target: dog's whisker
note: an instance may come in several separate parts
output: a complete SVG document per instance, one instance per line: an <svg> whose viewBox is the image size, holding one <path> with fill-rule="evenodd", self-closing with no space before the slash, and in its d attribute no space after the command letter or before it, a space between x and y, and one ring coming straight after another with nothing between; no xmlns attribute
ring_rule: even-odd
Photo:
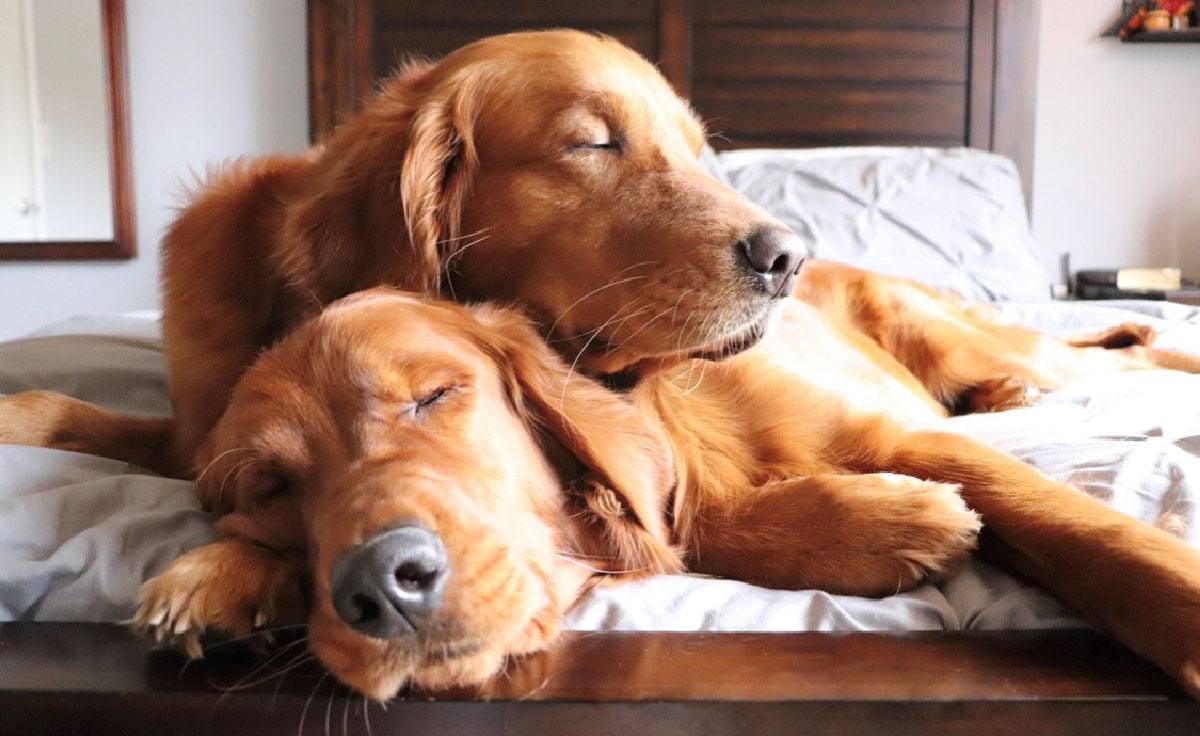
<svg viewBox="0 0 1200 736"><path fill-rule="evenodd" d="M316 694L321 686L329 675L327 671L320 679L314 687L312 692L308 698L302 711L297 732L297 736L303 736L303 730L309 708Z"/></svg>
<svg viewBox="0 0 1200 736"><path fill-rule="evenodd" d="M621 314L621 313L627 307L623 307L611 316L599 329L603 330L611 326L611 338L610 342L616 341L617 336L622 328L631 320L643 314L651 308L651 305L647 304L614 322L613 319ZM626 306L631 306L637 303L638 300L631 302Z"/></svg>
<svg viewBox="0 0 1200 736"><path fill-rule="evenodd" d="M483 227L473 232L451 237L441 239L438 241L439 245L444 244L448 244L457 241L473 238L484 233L490 229L490 227Z"/></svg>
<svg viewBox="0 0 1200 736"><path fill-rule="evenodd" d="M223 647L238 644L255 638L288 630L307 627L306 623L298 624L286 624L258 629L246 635L224 639L205 648L208 652Z"/></svg>
<svg viewBox="0 0 1200 736"><path fill-rule="evenodd" d="M547 329L545 335L547 339L552 336L557 326L566 316L570 311L589 298L601 292L636 280L649 278L649 275L636 275L617 280L617 277L633 268L645 265L650 265L654 262L642 262L623 270L607 283L585 294L563 310Z"/></svg>
<svg viewBox="0 0 1200 736"><path fill-rule="evenodd" d="M220 453L211 460L197 475L194 482L199 484L211 468L225 456L237 452L247 452L251 451L249 447L234 447Z"/></svg>
<svg viewBox="0 0 1200 736"><path fill-rule="evenodd" d="M252 687L267 682L279 672L269 672L266 677L260 680L252 680L265 669L269 668L280 659L286 659L285 655L291 652L293 656L284 667L288 668L295 662L297 657L303 657L309 654L303 647L298 655L291 651L299 645L307 645L307 637L281 647L275 652L256 665L247 674L242 676L233 685L221 687L223 693L222 697L227 694Z"/></svg>
<svg viewBox="0 0 1200 736"><path fill-rule="evenodd" d="M695 384L687 389L683 393L684 396L689 396L698 389L703 382L708 366L712 362L706 360L701 367L699 378Z"/></svg>
<svg viewBox="0 0 1200 736"><path fill-rule="evenodd" d="M449 272L452 267L454 262L461 257L466 250L487 240L491 236L483 235L459 247L444 258L443 272Z"/></svg>
<svg viewBox="0 0 1200 736"><path fill-rule="evenodd" d="M272 706L273 708L282 685L285 679L287 674L306 665L311 662L318 661L316 656L307 650L291 660L284 671L278 673L273 690L272 699Z"/></svg>
<svg viewBox="0 0 1200 736"><path fill-rule="evenodd" d="M567 342L571 342L591 336L608 328L626 310L639 304L643 300L640 298L635 298L618 309L611 315L599 326L574 335L547 340L548 344ZM632 313L628 316L615 323L617 325L617 329L630 317L636 316L649 308L649 304Z"/></svg>
<svg viewBox="0 0 1200 736"><path fill-rule="evenodd" d="M369 715L369 710L370 702L364 694L362 704L364 725L368 736L373 736L373 732Z"/></svg>
<svg viewBox="0 0 1200 736"><path fill-rule="evenodd" d="M331 718L333 705L337 691L336 679L332 684L326 709L324 727L325 725L325 736L331 736Z"/></svg>
<svg viewBox="0 0 1200 736"><path fill-rule="evenodd" d="M686 336L688 327L692 319L696 316L697 309L693 308L689 313L683 324L679 329L677 334L676 349L675 347L676 352L683 352L683 342Z"/></svg>
<svg viewBox="0 0 1200 736"><path fill-rule="evenodd" d="M560 555L555 555L566 562L579 566L596 574L608 576L638 573L648 571L650 567L632 568L627 568L611 570L600 569L587 564L581 560L575 559L568 555Z"/></svg>
<svg viewBox="0 0 1200 736"><path fill-rule="evenodd" d="M630 335L617 344L618 347L628 345L636 337L641 334L663 317L672 311L672 306L666 308L644 323Z"/></svg>
<svg viewBox="0 0 1200 736"><path fill-rule="evenodd" d="M613 320L619 314L621 310L616 313L594 330L592 334L576 354L564 378L560 398L559 408L561 412L566 405L566 396L570 380L580 360L592 343Z"/></svg>
<svg viewBox="0 0 1200 736"><path fill-rule="evenodd" d="M236 483L238 477L240 477L240 473L255 463L255 457L242 460L235 464L228 470L218 486L216 496L217 498L216 507L219 508L223 507L224 492L226 485L232 477Z"/></svg>
<svg viewBox="0 0 1200 736"><path fill-rule="evenodd" d="M682 291L677 298L673 308L671 322L674 323L677 321L677 317L678 309L682 301L688 294L696 290L692 288L689 288Z"/></svg>

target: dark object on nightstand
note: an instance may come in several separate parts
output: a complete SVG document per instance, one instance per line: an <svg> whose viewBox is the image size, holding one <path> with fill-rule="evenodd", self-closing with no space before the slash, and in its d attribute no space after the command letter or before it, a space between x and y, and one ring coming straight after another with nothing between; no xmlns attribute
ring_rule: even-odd
<svg viewBox="0 0 1200 736"><path fill-rule="evenodd" d="M1122 288L1118 284L1119 270L1082 270L1075 274L1071 297L1082 300L1125 299L1137 299L1159 301L1168 301L1200 305L1200 285L1184 280L1178 289L1140 289Z"/></svg>
<svg viewBox="0 0 1200 736"><path fill-rule="evenodd" d="M1166 293L1165 298L1167 301L1195 306L1200 306L1200 285L1192 284L1182 289Z"/></svg>

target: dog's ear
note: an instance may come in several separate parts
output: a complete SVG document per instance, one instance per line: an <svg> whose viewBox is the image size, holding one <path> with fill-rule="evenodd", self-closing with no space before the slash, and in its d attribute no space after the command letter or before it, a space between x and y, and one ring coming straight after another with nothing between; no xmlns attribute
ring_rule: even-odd
<svg viewBox="0 0 1200 736"><path fill-rule="evenodd" d="M632 403L588 378L572 371L545 343L528 320L515 310L487 305L474 308L481 330L477 339L501 369L513 406L532 424L551 436L578 460L584 470L570 489L582 510L603 526L606 543L623 569L651 572L682 572L680 553L672 547L666 518L669 499L675 483L674 459L664 435L654 423L647 421Z"/></svg>
<svg viewBox="0 0 1200 736"><path fill-rule="evenodd" d="M435 277L421 286L426 293L437 293L444 258L450 257L443 248L451 253L458 245L463 205L478 166L474 135L474 123L481 84L479 75L468 70L439 85L419 106L412 119L410 140L404 159L400 182L400 191L406 227L413 250L422 269Z"/></svg>
<svg viewBox="0 0 1200 736"><path fill-rule="evenodd" d="M196 493L203 509L217 516L217 529L223 534L243 537L275 550L302 549L305 544L298 479L305 472L309 456L301 434L288 425L289 412L276 410L275 397L265 397L261 402L249 401L242 397L239 406L231 406L196 454L194 466ZM239 386L238 390L245 394L247 386Z"/></svg>
<svg viewBox="0 0 1200 736"><path fill-rule="evenodd" d="M463 202L478 164L474 143L474 120L481 87L477 72L462 70L450 75L442 74L440 66L417 61L404 66L386 82L364 108L309 153L304 174L305 189L289 209L286 237L309 247L288 249L281 257L280 268L294 281L322 286L316 296L329 300L364 287L363 274L370 274L371 283L384 282L425 293L436 293L443 273L443 247L451 251L459 232Z"/></svg>

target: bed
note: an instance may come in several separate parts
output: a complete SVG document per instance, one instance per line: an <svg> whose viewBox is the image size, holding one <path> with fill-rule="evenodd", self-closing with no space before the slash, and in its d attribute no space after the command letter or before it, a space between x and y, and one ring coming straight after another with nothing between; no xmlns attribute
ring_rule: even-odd
<svg viewBox="0 0 1200 736"><path fill-rule="evenodd" d="M610 733L628 729L661 733L765 733L800 729L814 733L977 733L1035 719L1049 731L1100 733L1195 733L1200 711L1158 672L1098 633L1043 592L977 560L943 582L879 600L803 591L775 591L699 576L673 576L595 590L571 612L563 646L527 660L481 691L414 694L383 709L368 706L305 666L284 676L236 651L187 668L175 654L150 651L116 623L130 617L137 586L183 551L211 539L210 523L183 482L163 480L131 465L60 451L0 446L0 620L0 732L128 732L329 733L333 731L431 733ZM1056 334L1084 332L1131 319L1156 326L1165 347L1200 353L1200 309L1162 302L1054 303L1027 225L1030 137L1019 134L1033 109L1020 98L1032 28L1007 2L865 2L847 10L828 3L761 0L736 4L679 0L574 4L550 2L433 4L315 0L309 5L314 136L353 110L354 99L402 53L440 53L475 37L518 27L569 25L611 32L653 58L707 118L729 117L705 162L711 171L789 223L819 255L916 278L996 305L1003 318ZM950 428L987 441L1139 518L1200 544L1200 377L1156 371L1095 378L1068 386L1024 410L952 419ZM125 411L162 415L168 411L156 314L77 317L0 346L0 393L48 387ZM735 70L727 48L763 45ZM822 99L815 113L785 100ZM746 95L735 95L737 75L749 77Z"/></svg>

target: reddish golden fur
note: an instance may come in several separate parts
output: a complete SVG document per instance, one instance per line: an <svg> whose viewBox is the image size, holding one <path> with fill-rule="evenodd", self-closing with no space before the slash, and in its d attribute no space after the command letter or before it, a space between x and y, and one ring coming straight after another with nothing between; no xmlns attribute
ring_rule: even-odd
<svg viewBox="0 0 1200 736"><path fill-rule="evenodd" d="M466 299L517 301L541 317L564 352L581 352L578 369L616 371L640 360L714 346L765 317L769 299L751 294L731 256L733 244L755 226L778 223L756 206L705 176L695 158L704 138L701 127L650 64L616 42L572 31L499 36L462 48L435 66L412 65L387 83L362 113L304 158L269 158L232 166L198 192L164 239L164 336L175 416L178 467L184 471L226 405L230 389L261 348L333 299L380 283ZM611 140L623 142L623 154L572 147Z"/></svg>
<svg viewBox="0 0 1200 736"><path fill-rule="evenodd" d="M313 603L308 615L310 646L341 680L375 697L388 697L410 678L428 686L477 681L497 670L505 656L542 648L556 635L559 620L594 571L680 571L683 565L668 543L665 504L674 480L670 454L660 429L630 405L588 379L573 375L517 313L485 306L470 308L378 290L347 298L300 327L260 358L235 389L229 409L216 427L196 485L204 506L218 514L224 539L183 556L146 589L138 621L199 654L199 634L215 625L246 636L258 625L303 619L304 613L271 593L229 584L229 576L272 579L272 568L306 573ZM358 634L340 621L331 604L329 570L344 551L401 522L422 524L444 538L453 575L437 618L419 640L383 641ZM415 409L414 401L448 387L447 397L426 409Z"/></svg>
<svg viewBox="0 0 1200 736"><path fill-rule="evenodd" d="M980 514L1002 543L993 553L1041 582L1197 692L1200 687L1200 554L976 441L934 431L947 408L1005 409L1083 373L1160 366L1197 370L1196 360L1150 350L1151 335L1129 326L1069 344L997 323L986 308L962 304L915 284L832 264L810 263L765 341L719 364L689 358L745 345L772 309L750 293L729 257L731 243L770 217L702 174L694 161L701 129L649 65L614 43L568 32L491 38L457 52L435 67L412 67L322 148L301 159L270 159L233 168L198 192L164 242L165 336L175 416L173 459L137 444L161 440L169 424L130 420L54 395L32 394L0 401L0 440L90 450L197 477L197 489L227 538L184 557L147 587L141 622L161 633L179 630L187 647L206 626L242 632L295 614L292 577L310 559L312 646L341 679L373 696L387 696L408 676L425 685L486 677L509 654L545 646L590 569L667 571L687 567L769 585L879 594L908 586L951 565L972 546ZM406 645L366 639L337 624L327 599L327 570L337 552L400 516L418 517L445 537L456 567L480 573L448 599L447 626L429 641ZM342 295L381 283L523 304L570 364L561 363L517 313L374 294L340 304L294 332L301 320ZM473 387L469 403L446 404L436 427L398 421L389 411L445 379ZM621 399L578 375L630 369L644 374L631 396ZM620 156L570 147L612 136L626 143ZM539 422L556 441L546 447L529 428ZM261 347L291 335L255 363ZM300 493L273 493L284 478ZM501 571L512 586L489 591Z"/></svg>

